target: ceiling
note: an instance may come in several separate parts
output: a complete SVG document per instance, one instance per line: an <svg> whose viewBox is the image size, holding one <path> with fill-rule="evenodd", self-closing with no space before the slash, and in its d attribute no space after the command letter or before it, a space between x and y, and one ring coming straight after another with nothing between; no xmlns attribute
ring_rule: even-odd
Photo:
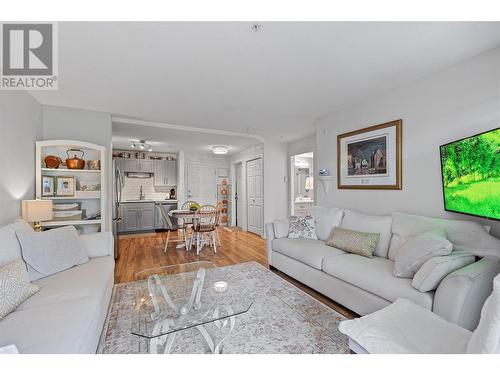
<svg viewBox="0 0 500 375"><path fill-rule="evenodd" d="M31 92L41 103L104 111L115 115L165 123L254 134L276 141L289 141L313 134L315 121L347 105L414 80L500 45L500 22L263 22L258 32L253 31L250 22L87 22L87 23L59 23L59 90Z"/></svg>
<svg viewBox="0 0 500 375"><path fill-rule="evenodd" d="M148 126L126 123L113 122L113 136L112 140L114 149L131 150L130 143L131 140L146 140L152 147L154 152L174 152L183 151L189 153L202 154L216 156L212 151L212 146L217 145L224 145L228 146L228 152L225 156L231 156L250 147L255 146L262 142L254 138L222 134L208 133L197 131L189 131L177 129L171 129L158 126Z"/></svg>

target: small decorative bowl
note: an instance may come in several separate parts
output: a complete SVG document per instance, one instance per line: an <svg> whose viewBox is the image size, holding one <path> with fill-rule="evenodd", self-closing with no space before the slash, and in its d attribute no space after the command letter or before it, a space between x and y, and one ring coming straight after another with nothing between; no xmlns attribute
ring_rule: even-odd
<svg viewBox="0 0 500 375"><path fill-rule="evenodd" d="M214 290L219 293L223 293L224 292L228 289L228 283L225 281L216 281L214 284Z"/></svg>

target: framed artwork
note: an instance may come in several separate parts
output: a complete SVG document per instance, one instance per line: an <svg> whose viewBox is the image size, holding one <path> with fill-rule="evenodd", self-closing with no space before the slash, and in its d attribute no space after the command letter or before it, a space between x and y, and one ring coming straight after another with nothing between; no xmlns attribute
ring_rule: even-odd
<svg viewBox="0 0 500 375"><path fill-rule="evenodd" d="M42 195L43 197L54 196L55 194L55 178L52 176L42 176Z"/></svg>
<svg viewBox="0 0 500 375"><path fill-rule="evenodd" d="M396 120L387 123L381 124L346 133L337 136L337 176L339 189L377 189L402 190L402 120Z"/></svg>
<svg viewBox="0 0 500 375"><path fill-rule="evenodd" d="M60 176L56 177L56 195L59 196L74 196L75 190L75 177L63 177Z"/></svg>

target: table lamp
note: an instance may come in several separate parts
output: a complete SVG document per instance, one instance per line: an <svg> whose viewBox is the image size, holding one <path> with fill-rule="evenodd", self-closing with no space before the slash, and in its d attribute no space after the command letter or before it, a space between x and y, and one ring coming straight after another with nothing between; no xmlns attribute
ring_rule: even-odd
<svg viewBox="0 0 500 375"><path fill-rule="evenodd" d="M22 200L22 218L30 223L34 223L33 227L35 231L40 232L42 229L41 222L43 221L52 220L53 216L53 204L52 200Z"/></svg>

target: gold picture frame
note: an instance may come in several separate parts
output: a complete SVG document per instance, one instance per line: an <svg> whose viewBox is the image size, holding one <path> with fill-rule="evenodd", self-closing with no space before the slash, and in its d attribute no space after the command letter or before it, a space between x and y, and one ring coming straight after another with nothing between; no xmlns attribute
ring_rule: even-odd
<svg viewBox="0 0 500 375"><path fill-rule="evenodd" d="M402 119L388 122L341 134L337 136L337 189L363 189L386 190L402 190Z"/></svg>

